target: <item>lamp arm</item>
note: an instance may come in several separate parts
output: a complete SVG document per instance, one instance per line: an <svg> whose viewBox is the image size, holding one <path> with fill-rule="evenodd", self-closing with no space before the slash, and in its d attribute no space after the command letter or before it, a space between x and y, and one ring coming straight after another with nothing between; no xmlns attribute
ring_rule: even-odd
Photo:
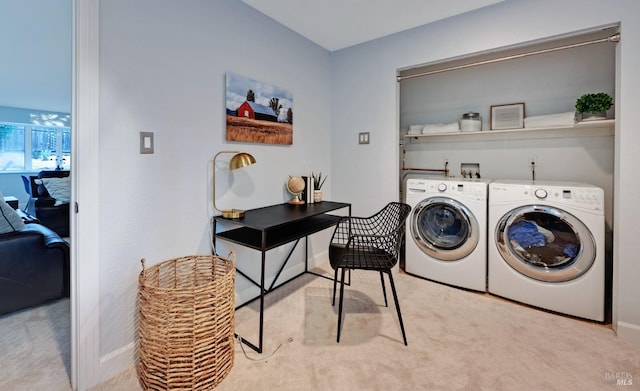
<svg viewBox="0 0 640 391"><path fill-rule="evenodd" d="M221 151L214 155L213 161L212 186L212 202L214 210L215 210L222 213L223 211L217 208L216 203L216 161L219 155L224 153L235 154L239 153L239 151Z"/></svg>

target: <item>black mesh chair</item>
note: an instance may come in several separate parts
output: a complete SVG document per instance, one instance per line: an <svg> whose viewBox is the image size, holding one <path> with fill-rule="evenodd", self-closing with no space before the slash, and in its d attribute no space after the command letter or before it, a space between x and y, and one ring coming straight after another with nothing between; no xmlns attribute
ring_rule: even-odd
<svg viewBox="0 0 640 391"><path fill-rule="evenodd" d="M344 217L340 219L334 231L329 248L329 257L331 266L335 270L333 290L333 306L335 302L336 290L339 269L341 270L340 287L340 295L337 336L337 342L340 342L345 279L345 271L358 269L378 271L380 275L385 302L385 306L388 306L383 272L388 275L405 346L407 343L406 336L391 270L398 262L400 248L405 230L405 222L409 215L411 208L408 204L392 202L375 214L369 217Z"/></svg>

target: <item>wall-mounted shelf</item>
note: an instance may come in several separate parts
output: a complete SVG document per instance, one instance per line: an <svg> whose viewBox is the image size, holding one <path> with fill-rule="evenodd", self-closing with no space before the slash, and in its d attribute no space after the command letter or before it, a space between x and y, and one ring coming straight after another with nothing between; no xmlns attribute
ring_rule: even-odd
<svg viewBox="0 0 640 391"><path fill-rule="evenodd" d="M410 143L441 142L478 141L508 140L531 139L556 138L581 137L612 136L615 130L615 119L605 120L580 122L573 126L548 127L499 130L495 130L474 132L462 132L438 134L404 135L404 138L409 140Z"/></svg>

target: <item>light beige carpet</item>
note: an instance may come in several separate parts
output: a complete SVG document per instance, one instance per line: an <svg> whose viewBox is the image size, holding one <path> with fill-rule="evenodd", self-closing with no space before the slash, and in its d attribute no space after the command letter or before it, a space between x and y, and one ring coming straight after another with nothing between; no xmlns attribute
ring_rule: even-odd
<svg viewBox="0 0 640 391"><path fill-rule="evenodd" d="M344 324L340 343L336 344L337 307L331 307L331 281L307 274L268 295L265 316L265 354L260 355L245 347L249 360L237 343L234 368L215 390L564 390L640 390L640 346L625 343L616 338L610 327L537 310L488 295L461 290L403 274L395 276L409 345L404 346L390 292L390 306L385 308L378 274L373 272L354 272L352 287L346 287ZM257 304L237 310L235 331L257 343ZM139 390L134 369L100 386L95 390ZM632 386L618 386L613 378L616 374L632 378Z"/></svg>
<svg viewBox="0 0 640 391"><path fill-rule="evenodd" d="M71 389L69 378L70 374L70 299L61 299L48 304L10 314L0 317L0 390L7 391L67 391Z"/></svg>
<svg viewBox="0 0 640 391"><path fill-rule="evenodd" d="M332 281L306 274L266 296L264 355L260 355L245 347L247 359L238 343L235 347L234 368L215 390L530 390L640 390L640 346L626 343L616 338L610 327L546 312L484 294L457 289L403 274L395 275L409 346L404 347L390 292L390 306L385 308L378 274L371 272L354 272L352 287L346 287L343 331L340 344L335 343L337 307L330 307ZM26 369L22 373L34 386L23 387L24 383L8 383L2 375L0 390L69 390L68 381L57 375L67 373L62 359L34 359L37 350L31 345L22 355L12 354ZM257 342L258 322L257 303L238 309L236 316L236 331L253 342ZM93 389L95 391L140 391L135 368L131 369ZM632 385L616 385L615 375L631 379ZM7 336L0 345L4 357L6 345L14 342ZM0 369L6 376L9 360L3 359ZM59 368L43 370L50 362Z"/></svg>

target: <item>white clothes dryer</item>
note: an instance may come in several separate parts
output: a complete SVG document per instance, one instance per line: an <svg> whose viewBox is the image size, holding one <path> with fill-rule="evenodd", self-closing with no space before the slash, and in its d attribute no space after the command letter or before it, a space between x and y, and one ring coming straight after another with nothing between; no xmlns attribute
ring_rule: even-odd
<svg viewBox="0 0 640 391"><path fill-rule="evenodd" d="M487 182L480 180L448 178L439 178L421 179L411 178L406 181L406 202L413 208L406 227L405 269L407 273L435 281L463 288L486 292L486 264Z"/></svg>
<svg viewBox="0 0 640 391"><path fill-rule="evenodd" d="M504 180L495 180L489 186L488 291L493 294L534 306L573 316L599 321L604 321L605 301L605 238L604 193L602 189L589 184L573 183Z"/></svg>

